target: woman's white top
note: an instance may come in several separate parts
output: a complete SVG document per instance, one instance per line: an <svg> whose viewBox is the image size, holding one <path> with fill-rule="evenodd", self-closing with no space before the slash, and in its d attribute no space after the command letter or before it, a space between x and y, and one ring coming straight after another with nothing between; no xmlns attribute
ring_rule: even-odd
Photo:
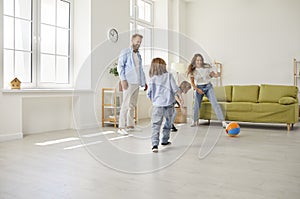
<svg viewBox="0 0 300 199"><path fill-rule="evenodd" d="M216 70L212 67L203 67L199 68L196 68L193 72L192 78L193 76L194 78L194 83L197 85L204 85L210 83L210 81L212 77L210 75L211 72L215 72L216 74Z"/></svg>

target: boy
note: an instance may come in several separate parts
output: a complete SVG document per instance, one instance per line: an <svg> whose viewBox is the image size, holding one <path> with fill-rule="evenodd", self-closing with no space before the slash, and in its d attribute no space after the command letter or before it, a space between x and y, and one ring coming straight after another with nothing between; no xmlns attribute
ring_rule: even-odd
<svg viewBox="0 0 300 199"><path fill-rule="evenodd" d="M179 92L182 93L186 94L191 88L191 84L189 82L185 81L183 81L179 86ZM176 104L181 108L181 112L185 115L186 114L184 109L183 106L183 101L182 97L181 100L179 95L175 94ZM175 109L172 119L172 124L171 131L176 133L177 129L174 124L174 122L176 115L176 111Z"/></svg>
<svg viewBox="0 0 300 199"><path fill-rule="evenodd" d="M153 107L152 114L152 152L158 152L159 139L160 131L163 119L165 118L165 123L162 132L162 140L161 144L164 146L172 144L169 140L170 135L170 131L172 124L172 119L174 112L175 94L176 92L181 100L182 97L178 87L172 74L168 73L166 69L166 64L164 60L160 58L154 58L152 61L149 73L150 79L149 85L149 89L147 95L152 102Z"/></svg>

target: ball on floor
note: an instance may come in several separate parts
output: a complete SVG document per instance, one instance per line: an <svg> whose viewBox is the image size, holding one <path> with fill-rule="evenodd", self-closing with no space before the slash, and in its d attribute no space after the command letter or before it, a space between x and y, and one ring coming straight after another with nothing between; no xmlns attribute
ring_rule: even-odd
<svg viewBox="0 0 300 199"><path fill-rule="evenodd" d="M226 131L227 135L231 137L235 137L235 136L239 135L240 131L240 127L238 123L236 122L230 122L226 127Z"/></svg>

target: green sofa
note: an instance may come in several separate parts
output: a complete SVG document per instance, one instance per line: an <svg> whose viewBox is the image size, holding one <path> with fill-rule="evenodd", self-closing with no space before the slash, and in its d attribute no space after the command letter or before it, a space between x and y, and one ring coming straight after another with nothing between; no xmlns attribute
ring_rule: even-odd
<svg viewBox="0 0 300 199"><path fill-rule="evenodd" d="M287 124L288 132L292 126L298 122L299 113L298 102L298 89L296 86L270 85L264 84L260 86L256 85L233 85L217 87L214 87L215 94L224 115L226 121L232 121L251 122L262 123L283 123ZM208 99L204 97L199 113L199 119L212 120L217 119L215 114Z"/></svg>

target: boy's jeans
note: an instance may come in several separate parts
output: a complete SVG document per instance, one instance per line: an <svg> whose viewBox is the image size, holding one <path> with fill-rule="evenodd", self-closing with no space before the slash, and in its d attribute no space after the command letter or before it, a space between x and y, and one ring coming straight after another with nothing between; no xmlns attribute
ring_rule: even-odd
<svg viewBox="0 0 300 199"><path fill-rule="evenodd" d="M165 119L165 123L162 132L162 143L167 143L169 140L170 134L170 130L172 126L172 118L174 111L174 107L172 104L171 106L165 107L153 107L152 116L152 146L158 146L159 144L159 138L160 130L163 119L164 117Z"/></svg>
<svg viewBox="0 0 300 199"><path fill-rule="evenodd" d="M224 117L220 107L217 101L215 96L213 87L211 83L207 83L209 84L201 85L197 85L197 88L201 89L205 94L209 100L215 112L218 119L218 120L223 121L224 121ZM201 94L199 94L196 90L194 93L194 122L197 122L199 117L199 110L201 106L203 96L205 95Z"/></svg>

